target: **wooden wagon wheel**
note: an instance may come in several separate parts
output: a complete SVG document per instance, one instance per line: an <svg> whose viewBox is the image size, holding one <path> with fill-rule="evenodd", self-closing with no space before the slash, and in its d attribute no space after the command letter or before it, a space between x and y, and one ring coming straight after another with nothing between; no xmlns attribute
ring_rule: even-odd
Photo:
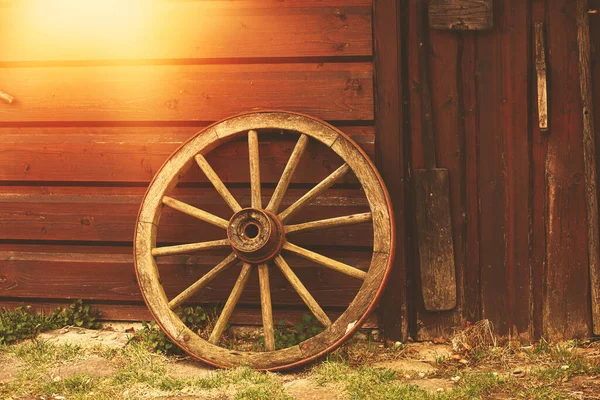
<svg viewBox="0 0 600 400"><path fill-rule="evenodd" d="M134 250L136 274L144 299L159 325L175 343L192 356L210 364L222 367L246 365L259 369L277 370L303 364L320 356L340 345L357 329L374 306L384 286L394 255L394 228L390 201L382 179L365 153L347 136L332 126L308 116L284 112L259 112L236 116L209 126L180 147L164 164L153 179L142 202L135 230ZM293 347L277 350L275 346L269 278L269 268L278 268L315 316L326 327L322 332ZM373 226L373 250L369 269L365 271L293 244L293 235L297 233L351 225L371 222ZM285 260L286 253L292 253L363 282L355 298L337 320L331 321ZM253 269L258 269L265 345L265 352L240 352L219 346L219 341L236 304ZM202 338L186 326L173 310L190 299L219 274L239 261L242 265L240 274L208 340ZM290 218L351 170L355 174L363 189L370 207L370 212L289 225ZM160 280L155 258L165 255L188 253L217 248L230 248L232 253L197 281L174 298L168 300ZM242 135L248 135L251 193L251 208L242 208L203 156L219 145ZM279 209L282 201L307 144L311 139L331 148L345 163L283 211ZM300 135L268 205L261 204L259 141L260 131L275 129ZM223 229L223 240L170 246L156 247L156 237L161 211L164 205ZM198 165L234 213L229 221L180 201L167 194L177 183L179 177L193 164Z"/></svg>

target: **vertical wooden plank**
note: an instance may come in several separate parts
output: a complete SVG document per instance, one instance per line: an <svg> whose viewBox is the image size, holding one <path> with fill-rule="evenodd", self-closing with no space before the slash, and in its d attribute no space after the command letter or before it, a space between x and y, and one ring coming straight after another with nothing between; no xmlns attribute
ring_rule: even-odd
<svg viewBox="0 0 600 400"><path fill-rule="evenodd" d="M595 125L595 139L597 152L596 157L597 176L600 176L600 158L598 155L598 149L600 149L600 0L589 0L589 9L592 13L589 13L590 22L591 56L592 78L592 101L594 105L593 110ZM599 179L597 190L600 197L600 181Z"/></svg>
<svg viewBox="0 0 600 400"><path fill-rule="evenodd" d="M541 130L539 124L533 122L532 126L531 177L531 202L532 206L531 219L531 244L530 261L532 268L532 307L531 311L533 339L538 339L542 337L542 318L546 264L546 203L546 192L545 163L547 151L547 140L549 133ZM532 0L531 23L545 22L546 0ZM537 87L536 82L532 80L530 87L531 93L536 93ZM532 121L537 121L538 110L534 109L536 115ZM537 102L532 99L531 104L536 107ZM534 57L535 48L533 46L531 57ZM543 33L546 35L546 28Z"/></svg>
<svg viewBox="0 0 600 400"><path fill-rule="evenodd" d="M529 119L530 109L529 102L528 79L532 76L529 69L530 61L528 45L531 41L528 16L528 4L520 0L504 2L504 19L499 23L504 23L507 31L504 46L508 47L508 53L502 68L512 67L510 78L505 87L508 100L504 114L505 133L507 137L507 190L508 200L507 215L509 219L507 237L507 262L509 278L513 281L508 287L510 308L514 321L510 331L511 336L527 342L531 337L530 311L531 301L531 266L529 260L530 238L530 154Z"/></svg>
<svg viewBox="0 0 600 400"><path fill-rule="evenodd" d="M421 288L420 274L415 274L415 294L417 325L416 340L430 340L442 335L451 335L454 327L460 325L464 297L462 284L464 271L465 250L464 245L464 205L462 193L464 175L463 170L463 132L460 126L458 87L458 34L453 32L435 31L426 27L430 45L428 61L437 167L448 169L450 188L450 206L457 286L457 305L454 310L439 312L430 312L425 309L423 295ZM409 63L409 69L411 116L411 135L414 154L411 165L414 168L427 168L422 157L423 149L421 137L422 131L420 121L417 125L414 121L421 120L421 75L417 52L422 44L416 34L416 20L420 17L426 23L426 0L410 2L409 9L411 33L409 43L411 59Z"/></svg>
<svg viewBox="0 0 600 400"><path fill-rule="evenodd" d="M596 152L596 159L597 177L600 172L600 161L598 155L598 151L600 144L600 0L589 0L589 9L592 13L589 13L590 27L592 80L592 87L593 117L595 122L594 131L595 129ZM597 325L594 321L594 333L599 335ZM600 183L597 184L597 195L600 195Z"/></svg>
<svg viewBox="0 0 600 400"><path fill-rule="evenodd" d="M554 0L547 3L547 35L549 50L550 90L548 151L545 165L547 192L546 248L547 254L547 264L543 311L543 334L547 339L558 340L589 336L591 324L586 219L586 211L582 141L581 103L579 85L576 16L576 2L569 0Z"/></svg>
<svg viewBox="0 0 600 400"><path fill-rule="evenodd" d="M478 140L480 135L478 118L479 112L477 95L476 50L477 33L464 33L459 36L459 104L461 108L460 112L464 134L464 173L463 188L465 217L465 238L463 242L465 257L464 286L464 296L463 315L466 320L474 322L481 319L480 294L480 242L479 219L479 193L478 182L479 160Z"/></svg>
<svg viewBox="0 0 600 400"><path fill-rule="evenodd" d="M459 107L459 64L459 33L430 30L430 41L432 48L431 60L429 59L432 96L438 167L448 169L450 185L450 208L454 249L457 291L457 307L453 310L445 313L442 323L443 332L453 334L453 330L449 329L462 324L461 316L464 303L464 293L463 288L465 257L464 239L465 213L463 196L464 178L464 132L461 128L461 118Z"/></svg>
<svg viewBox="0 0 600 400"><path fill-rule="evenodd" d="M590 29L588 11L588 0L577 0L576 16L578 51L579 78L582 107L581 111L584 167L586 195L589 271L593 329L594 334L600 335L600 266L598 212L596 157L596 150L594 138L594 122L592 93Z"/></svg>
<svg viewBox="0 0 600 400"><path fill-rule="evenodd" d="M405 218L404 209L405 177L404 141L402 105L401 30L401 9L396 0L374 0L373 18L375 87L376 156L378 168L388 188L395 214L396 230L396 258L387 285L380 302L380 322L386 336L393 340L404 340L408 332L408 321L406 283L406 254L404 224Z"/></svg>
<svg viewBox="0 0 600 400"><path fill-rule="evenodd" d="M528 124L528 54L529 26L526 13L521 0L507 0L495 3L496 27L491 33L480 33L477 47L480 79L478 87L480 135L479 145L480 170L479 181L481 212L480 216L481 238L481 276L483 317L491 319L499 335L507 335L529 340L530 292L529 239L529 151Z"/></svg>

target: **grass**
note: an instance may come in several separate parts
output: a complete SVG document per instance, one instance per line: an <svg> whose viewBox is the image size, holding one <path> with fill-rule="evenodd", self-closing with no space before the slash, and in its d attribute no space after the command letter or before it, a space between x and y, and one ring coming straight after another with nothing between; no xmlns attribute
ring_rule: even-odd
<svg viewBox="0 0 600 400"><path fill-rule="evenodd" d="M247 368L240 368L211 372L206 377L196 378L173 378L167 374L167 365L174 359L149 351L143 344L133 343L120 350L112 350L96 347L90 350L84 350L76 346L56 345L40 340L28 343L0 347L0 355L16 361L21 367L16 379L5 384L0 384L0 398L42 397L51 398L62 396L68 399L87 399L112 400L116 398L138 399L157 396L206 394L207 391L216 390L228 393L234 399L258 400L263 399L286 400L291 398L285 394L281 376L273 373L257 372ZM77 373L67 377L58 377L52 372L56 367L74 360L83 360L89 356L104 357L117 371L110 376L102 378Z"/></svg>
<svg viewBox="0 0 600 400"><path fill-rule="evenodd" d="M441 392L429 391L418 386L419 381L390 369L372 367L372 361L391 360L412 357L411 346L395 346L383 347L381 343L367 340L351 342L331 354L324 361L294 373L338 393L344 393L349 400L384 399L445 400L464 399L514 398L533 399L568 399L570 393L581 389L570 386L572 379L579 376L600 377L600 361L582 354L588 344L572 342L556 345L543 341L532 347L524 348L513 343L502 347L480 346L460 355L469 361L466 365L453 358L439 358L431 363L438 369L433 377L449 383L451 378L456 382L450 391ZM54 345L41 340L13 345L0 345L0 358L21 366L15 379L0 386L0 398L56 398L112 400L118 398L136 399L166 396L194 396L219 395L226 398L254 400L267 399L292 399L285 393L283 374L257 372L247 368L213 371L204 376L179 378L169 375L169 366L175 358L149 351L143 343L133 342L122 349L112 350L99 346L89 349L66 345ZM107 377L89 376L83 372L61 377L55 375L57 366L72 364L93 356L103 358L115 371Z"/></svg>

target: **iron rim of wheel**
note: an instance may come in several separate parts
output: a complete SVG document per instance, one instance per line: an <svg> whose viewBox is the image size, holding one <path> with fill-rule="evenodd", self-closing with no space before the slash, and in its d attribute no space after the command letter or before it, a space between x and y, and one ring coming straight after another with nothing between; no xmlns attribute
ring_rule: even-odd
<svg viewBox="0 0 600 400"><path fill-rule="evenodd" d="M142 201L134 235L134 259L136 275L144 299L157 323L172 341L193 357L217 367L245 365L262 370L281 370L305 364L338 347L354 333L373 309L383 290L393 261L395 249L395 227L390 199L382 179L367 155L345 133L322 121L302 114L279 111L265 111L238 115L218 122L200 131L175 151L154 176ZM323 331L299 344L285 349L275 350L269 280L269 261L280 270L314 315L326 327ZM373 247L370 265L366 272L293 244L293 233L359 224L368 222L373 224ZM364 281L354 299L340 317L332 321L306 289L282 256L282 249L344 274ZM265 352L245 352L219 347L219 340L253 269L258 269L265 344ZM208 341L185 326L174 310L196 294L221 272L238 262L242 262L241 272ZM368 201L370 212L297 224L285 224L293 215L350 171L357 177ZM231 254L176 297L169 301L161 284L156 259L164 255L188 253L217 248L231 248ZM218 146L242 135L248 135L250 181L252 207L243 209L203 156ZM283 211L279 209L288 186L309 140L314 140L331 148L345 163ZM274 129L300 135L268 205L261 204L259 139L260 131ZM156 247L156 236L162 209L166 206L224 229L224 239L183 245ZM198 165L233 212L232 218L228 221L166 195L177 183L180 176L194 164Z"/></svg>

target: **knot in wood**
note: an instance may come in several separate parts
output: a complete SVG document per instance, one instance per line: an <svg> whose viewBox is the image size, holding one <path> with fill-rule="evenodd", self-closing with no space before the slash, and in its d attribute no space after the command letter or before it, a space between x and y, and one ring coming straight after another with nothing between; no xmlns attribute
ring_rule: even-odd
<svg viewBox="0 0 600 400"><path fill-rule="evenodd" d="M284 232L282 224L278 217L272 213L265 210L261 210L252 208L246 208L235 213L229 222L227 233L230 242L233 249L240 259L249 263L264 263L274 258L280 251L283 245L284 239Z"/></svg>

